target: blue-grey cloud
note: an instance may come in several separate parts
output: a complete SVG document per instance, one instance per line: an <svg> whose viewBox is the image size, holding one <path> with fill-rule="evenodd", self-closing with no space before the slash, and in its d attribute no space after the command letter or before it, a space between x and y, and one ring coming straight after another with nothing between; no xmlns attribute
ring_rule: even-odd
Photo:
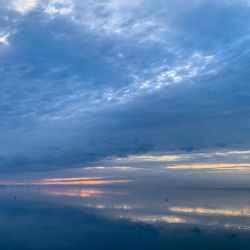
<svg viewBox="0 0 250 250"><path fill-rule="evenodd" d="M90 0L86 1L54 0L1 0L0 14L0 135L1 139L0 152L0 171L44 170L85 165L106 157L136 154L152 151L202 150L224 148L249 148L249 73L249 1L235 1L225 0L213 2L205 0L181 1L146 1L142 0L130 1L108 1Z"/></svg>

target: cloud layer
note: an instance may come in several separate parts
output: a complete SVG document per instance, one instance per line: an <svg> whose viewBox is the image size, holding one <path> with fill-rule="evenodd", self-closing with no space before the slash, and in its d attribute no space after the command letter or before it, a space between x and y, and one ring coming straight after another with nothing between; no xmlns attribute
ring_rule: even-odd
<svg viewBox="0 0 250 250"><path fill-rule="evenodd" d="M1 111L0 134L0 172L12 171L45 170L87 165L106 157L121 156L151 152L173 151L214 150L220 148L249 149L249 109L250 105L249 68L249 1L224 0L213 2L206 0L179 1L113 0L104 1L98 0L77 1L63 0L0 0L0 107Z"/></svg>

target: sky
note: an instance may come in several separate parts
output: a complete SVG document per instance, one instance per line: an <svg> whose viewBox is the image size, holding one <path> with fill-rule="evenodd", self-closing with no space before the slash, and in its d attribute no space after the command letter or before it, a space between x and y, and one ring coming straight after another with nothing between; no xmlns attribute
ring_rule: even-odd
<svg viewBox="0 0 250 250"><path fill-rule="evenodd" d="M145 165L145 157L151 157L161 163L164 156L164 163L176 161L175 157L180 154L182 166L175 165L175 169L185 169L185 157L191 157L196 164L194 168L202 169L201 162L209 164L205 168L212 168L211 158L215 156L220 169L245 168L250 156L250 117L249 52L250 34L250 0L244 0L84 0L0 0L0 173L24 173L32 171L50 171L80 167L96 166L107 159L126 160L126 167L132 156L134 162L141 160ZM152 163L152 159L147 158L146 162Z"/></svg>

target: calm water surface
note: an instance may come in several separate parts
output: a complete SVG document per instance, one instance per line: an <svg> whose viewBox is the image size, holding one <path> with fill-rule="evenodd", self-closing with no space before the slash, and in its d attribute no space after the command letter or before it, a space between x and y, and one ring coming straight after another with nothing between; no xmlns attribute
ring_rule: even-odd
<svg viewBox="0 0 250 250"><path fill-rule="evenodd" d="M246 189L217 189L181 188L177 189L158 186L127 184L121 184L84 187L80 186L52 186L4 187L0 188L0 249L250 249L250 191Z"/></svg>

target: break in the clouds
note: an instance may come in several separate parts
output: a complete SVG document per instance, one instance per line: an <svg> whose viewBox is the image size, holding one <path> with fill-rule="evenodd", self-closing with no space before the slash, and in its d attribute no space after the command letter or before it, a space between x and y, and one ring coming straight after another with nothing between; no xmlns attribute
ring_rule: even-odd
<svg viewBox="0 0 250 250"><path fill-rule="evenodd" d="M105 1L99 0L0 0L0 139L0 172L10 171L45 170L87 165L107 157L125 157L132 154L153 153L171 151L216 150L220 149L237 150L249 148L250 108L249 62L250 58L249 48L250 42L250 2L246 0L221 0L217 1L201 0L109 0Z"/></svg>

